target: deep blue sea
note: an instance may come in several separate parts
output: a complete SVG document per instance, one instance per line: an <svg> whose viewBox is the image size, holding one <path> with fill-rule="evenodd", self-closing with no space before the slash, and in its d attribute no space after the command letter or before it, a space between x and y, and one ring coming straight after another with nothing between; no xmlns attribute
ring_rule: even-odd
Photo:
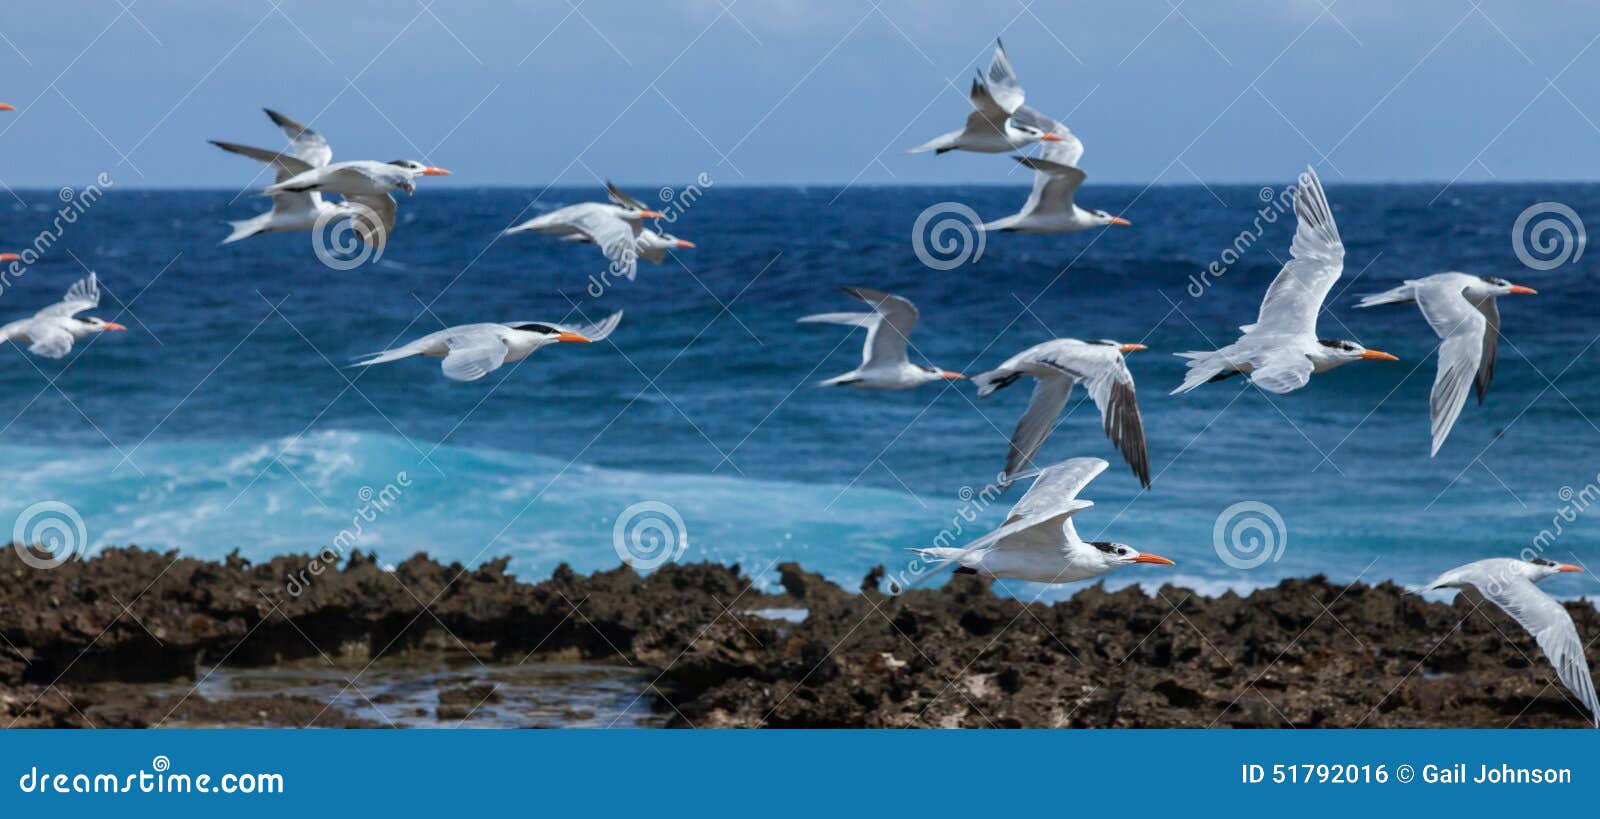
<svg viewBox="0 0 1600 819"><path fill-rule="evenodd" d="M1004 460L1007 436L1029 399L1026 382L979 401L966 381L885 394L807 386L857 364L861 337L842 327L794 324L799 315L856 307L836 286L857 283L909 296L922 310L913 358L973 374L1055 335L1143 342L1151 349L1130 356L1148 436L1154 487L1142 493L1080 393L1040 456L1042 462L1093 454L1113 463L1085 494L1097 504L1077 517L1080 532L1173 557L1176 567L1128 567L1107 584L1179 582L1211 594L1309 574L1417 583L1461 562L1525 549L1600 471L1599 252L1544 272L1525 268L1513 253L1512 224L1525 207L1547 200L1600 214L1600 186L1562 183L1451 187L1356 185L1327 181L1348 259L1321 330L1400 355L1401 363L1360 362L1317 377L1299 393L1268 397L1237 378L1172 398L1183 363L1171 353L1226 342L1248 320L1287 252L1293 219L1280 218L1197 298L1190 282L1251 226L1263 204L1259 186L1148 188L1089 184L1079 198L1131 218L1133 228L1056 236L990 235L978 261L946 271L919 262L911 228L924 207L954 200L989 218L1015 211L1024 187L708 188L668 229L698 245L593 299L585 290L604 267L595 248L497 233L528 207L538 190L422 190L401 204L401 222L379 262L343 272L319 264L307 234L268 235L221 247L225 220L248 217L262 202L230 191L110 191L0 295L0 318L22 317L51 302L91 267L109 293L96 314L128 325L55 362L0 348L0 458L6 466L0 530L37 501L66 502L83 518L89 550L124 544L254 558L327 548L380 490L405 472L406 483L350 544L395 563L418 551L471 565L505 554L521 577L539 579L563 561L584 572L618 565L613 531L623 511L644 501L667 505L684 521L685 559L737 563L772 584L774 562L793 559L852 588L874 564L903 569L907 552L959 527L958 544L996 524L1019 490L967 522ZM1499 372L1486 405L1469 404L1438 458L1427 457L1434 338L1413 306L1352 310L1357 295L1448 268L1501 276L1539 289L1538 297L1505 297ZM553 346L473 384L447 382L432 358L358 370L340 369L353 357L456 323L570 318L627 312L611 343ZM1219 514L1241 501L1268 505L1284 522L1263 566L1236 569L1214 547ZM50 226L58 193L38 190L0 204L0 240L19 247ZM1552 546L1556 557L1592 561L1599 523L1576 513ZM600 195L588 189L549 189L522 217Z"/></svg>

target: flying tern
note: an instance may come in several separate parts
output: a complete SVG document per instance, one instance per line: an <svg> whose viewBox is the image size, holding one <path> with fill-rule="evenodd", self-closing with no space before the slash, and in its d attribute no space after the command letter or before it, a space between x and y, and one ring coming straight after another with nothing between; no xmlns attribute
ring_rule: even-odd
<svg viewBox="0 0 1600 819"><path fill-rule="evenodd" d="M1146 349L1145 345L1102 340L1087 342L1065 337L1035 345L1005 361L1000 367L973 377L982 398L1026 375L1036 379L1030 404L1014 430L1004 472L1009 476L1024 471L1051 432L1075 385L1082 384L1100 411L1106 435L1113 441L1145 489L1150 486L1149 464L1143 427L1132 376L1126 365L1125 354Z"/></svg>
<svg viewBox="0 0 1600 819"><path fill-rule="evenodd" d="M1178 353L1189 360L1187 376L1173 394L1187 392L1207 382L1220 380L1242 373L1263 390L1281 395L1306 386L1312 375L1358 360L1397 360L1396 356L1349 341L1319 338L1315 329L1323 301L1343 269L1344 247L1317 174L1308 167L1295 191L1294 206L1298 224L1290 250L1291 258L1268 288L1255 323L1241 326L1242 338L1218 350Z"/></svg>
<svg viewBox="0 0 1600 819"><path fill-rule="evenodd" d="M1446 272L1404 282L1401 286L1381 293L1365 296L1357 306L1366 307L1388 304L1416 303L1429 325L1441 340L1437 372L1430 399L1432 430L1431 456L1437 454L1459 416L1471 387L1475 388L1479 404L1483 403L1495 371L1500 321L1496 297L1510 294L1536 294L1535 290L1497 277L1477 276L1459 272Z"/></svg>
<svg viewBox="0 0 1600 819"><path fill-rule="evenodd" d="M1022 148L1040 141L1060 141L1063 137L1050 131L1047 118L1024 104L1025 95L1001 43L997 38L995 52L985 77L973 79L968 99L974 109L962 129L946 133L908 151L913 154L934 150L938 155L955 149L986 153L1001 153Z"/></svg>
<svg viewBox="0 0 1600 819"><path fill-rule="evenodd" d="M542 322L483 323L455 326L426 335L400 347L376 353L350 366L363 367L415 356L442 357L441 367L445 377L457 381L475 381L509 362L521 361L540 348L555 342L591 343L603 340L609 336L621 320L623 312L619 311L594 324L565 325Z"/></svg>
<svg viewBox="0 0 1600 819"><path fill-rule="evenodd" d="M273 209L246 220L228 222L233 231L222 241L223 245L262 233L312 231L320 220L324 221L351 213L352 209L343 204L325 201L318 191L277 193L273 195ZM215 140L210 143L224 150L245 156L273 165L276 170L276 182L281 182L306 171L327 166L332 158L332 148L323 136L290 118L270 109L262 109L285 133L290 141L290 152L286 153Z"/></svg>
<svg viewBox="0 0 1600 819"><path fill-rule="evenodd" d="M1590 712L1595 727L1600 728L1600 704L1585 654L1585 644L1580 638L1571 615L1562 604L1537 587L1536 583L1560 573L1582 572L1580 567L1540 558L1530 560L1492 558L1466 564L1444 573L1419 590L1459 589L1470 586L1508 614L1530 633L1555 669L1560 680Z"/></svg>
<svg viewBox="0 0 1600 819"><path fill-rule="evenodd" d="M93 317L78 318L76 314L98 307L100 295L96 274L92 274L70 286L62 301L42 309L29 318L19 320L0 326L0 340L15 343L29 343L29 351L37 355L54 359L62 358L70 351L76 340L102 332L126 330L123 325Z"/></svg>
<svg viewBox="0 0 1600 819"><path fill-rule="evenodd" d="M1038 157L1014 156L1016 161L1034 171L1033 187L1028 199L1017 214L984 223L982 229L988 231L1049 233L1084 231L1098 227L1132 225L1129 220L1098 209L1087 209L1077 205L1074 197L1087 175L1078 167L1085 149L1081 140L1062 123L1044 117L1055 140L1042 146Z"/></svg>
<svg viewBox="0 0 1600 819"><path fill-rule="evenodd" d="M1108 541L1083 541L1076 531L1071 517L1094 503L1077 497L1084 487L1109 466L1105 460L1094 458L1076 458L1040 470L1028 492L1013 506L1000 527L963 547L935 547L914 549L922 558L937 562L918 582L952 565L957 572L1046 583L1066 583L1097 577L1120 567L1135 564L1174 565L1172 560L1154 554L1142 553L1129 545Z"/></svg>
<svg viewBox="0 0 1600 819"><path fill-rule="evenodd" d="M531 232L562 237L576 237L570 240L596 244L612 264L612 268L632 280L636 275L638 257L643 251L637 242L643 231L642 221L651 218L662 218L664 214L650 209L609 182L605 184L611 203L583 203L563 207L506 229L503 235ZM693 246L680 240L673 237L674 246ZM656 254L653 246L649 253Z"/></svg>
<svg viewBox="0 0 1600 819"><path fill-rule="evenodd" d="M819 386L842 385L865 389L894 390L911 389L929 382L965 378L961 373L910 363L907 356L908 337L918 321L919 314L915 306L905 298L862 287L847 286L840 289L873 307L872 312L816 314L798 319L802 323L825 323L867 328L867 334L863 348L862 364L854 370L820 382Z"/></svg>
<svg viewBox="0 0 1600 819"><path fill-rule="evenodd" d="M307 163L304 169L263 189L264 195L276 196L285 193L318 193L342 195L353 212L354 223L364 242L373 247L381 248L394 228L396 219L396 203L392 194L396 189L413 196L417 176L449 175L450 171L411 160L386 161L358 160L314 166Z"/></svg>

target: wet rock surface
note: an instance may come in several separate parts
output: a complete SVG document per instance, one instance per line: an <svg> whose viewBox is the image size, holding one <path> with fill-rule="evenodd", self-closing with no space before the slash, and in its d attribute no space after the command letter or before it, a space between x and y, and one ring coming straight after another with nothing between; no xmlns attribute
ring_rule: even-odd
<svg viewBox="0 0 1600 819"><path fill-rule="evenodd" d="M1069 600L1046 606L1000 597L979 577L953 577L946 587L886 597L869 581L858 594L790 563L776 567L778 594L759 593L737 567L671 564L643 579L627 566L582 577L563 566L541 583L517 581L501 559L471 569L418 555L388 570L362 554L290 591L309 558L289 555L256 565L237 557L207 561L129 547L43 571L26 565L8 548L0 556L0 724L16 727L150 727L166 725L378 726L397 723L378 711L389 694L363 695L364 681L408 667L461 669L427 676L432 717L472 721L489 712L516 723L518 708L501 701L506 672L541 663L612 664L639 696L630 697L671 726L850 727L1584 727L1588 724L1532 641L1510 618L1469 591L1446 605L1406 594L1394 584L1344 586L1319 577L1286 581L1271 589L1206 598L1170 585L1154 593L1086 587ZM250 672L306 668L336 679L320 689L259 686L221 698L206 684L220 672L246 687ZM1586 642L1600 636L1600 615L1587 601L1567 604ZM586 724L612 724L606 714L585 712ZM770 616L773 610L805 609L804 618ZM527 724L563 724L544 716Z"/></svg>

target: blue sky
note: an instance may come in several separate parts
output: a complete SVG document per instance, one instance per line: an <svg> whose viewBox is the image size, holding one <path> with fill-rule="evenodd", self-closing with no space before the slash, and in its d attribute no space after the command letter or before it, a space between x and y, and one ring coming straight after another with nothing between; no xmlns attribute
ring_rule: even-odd
<svg viewBox="0 0 1600 819"><path fill-rule="evenodd" d="M720 184L1023 182L996 157L967 154L905 156L904 149L961 123L967 79L1002 34L1033 105L1066 121L1087 143L1084 168L1097 182L1249 182L1282 180L1310 161L1331 181L1595 179L1600 169L1600 6L1581 2L1302 0L1232 3L949 1L928 2L669 0L650 2L365 2L146 0L16 1L0 6L0 98L21 110L0 116L0 181L14 188L82 184L106 170L124 187L243 186L256 169L203 143L209 137L270 146L278 136L258 110L264 104L309 121L332 139L338 159L416 157L457 171L447 184L589 184L597 175L632 183L671 183L707 173Z"/></svg>

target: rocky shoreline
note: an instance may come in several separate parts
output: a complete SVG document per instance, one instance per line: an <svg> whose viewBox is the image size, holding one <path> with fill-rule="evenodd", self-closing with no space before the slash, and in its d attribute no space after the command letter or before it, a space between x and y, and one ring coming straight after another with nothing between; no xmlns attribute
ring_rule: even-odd
<svg viewBox="0 0 1600 819"><path fill-rule="evenodd" d="M569 719L524 719L506 705L506 674L577 664L577 676L616 672L613 681L646 717L621 724L713 727L1587 727L1587 718L1566 696L1532 639L1499 610L1467 592L1450 604L1431 603L1390 584L1344 586L1316 576L1251 593L1207 598L1170 585L1153 594L1086 587L1064 603L1027 605L994 594L985 580L962 576L942 588L885 596L876 572L848 591L794 564L779 564L782 594L759 593L737 567L671 564L643 578L627 566L582 577L563 566L541 583L520 582L499 559L471 569L418 555L387 571L366 554L324 571L293 595L284 580L307 567L308 556L210 561L128 547L43 570L26 564L12 548L0 553L0 724L12 727L150 727L174 725L380 727L397 724L367 688L374 676L427 668L428 702L440 724L473 725L497 705L499 725L615 724L603 706L584 706ZM219 698L206 687L221 670L234 680L287 669L313 669L348 695L335 698L267 687ZM1582 636L1600 635L1600 612L1584 601L1568 604Z"/></svg>

